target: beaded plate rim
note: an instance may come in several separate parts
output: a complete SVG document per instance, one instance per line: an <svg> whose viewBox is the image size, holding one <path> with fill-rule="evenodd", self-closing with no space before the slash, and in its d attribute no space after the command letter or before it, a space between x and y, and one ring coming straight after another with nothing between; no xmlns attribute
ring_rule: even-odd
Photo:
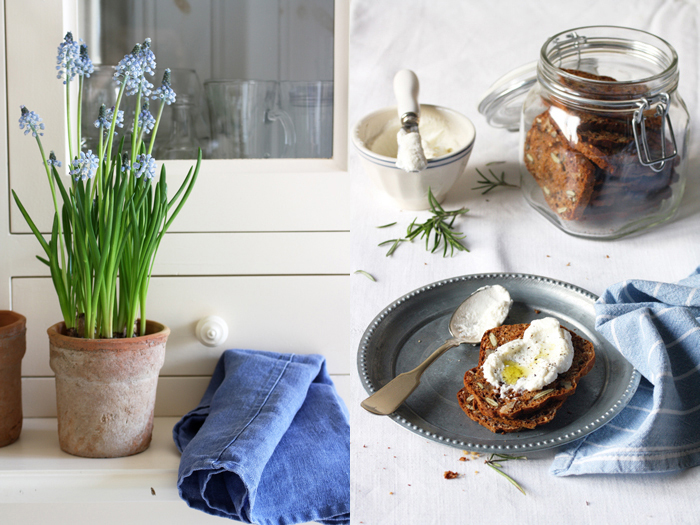
<svg viewBox="0 0 700 525"><path fill-rule="evenodd" d="M406 429L433 441L465 450L484 453L501 452L516 452L520 453L542 450L566 444L584 437L608 422L626 406L636 391L641 378L639 372L630 365L629 374L621 379L626 381L626 386L620 398L606 408L604 412L590 421L582 421L580 427L569 432L563 433L553 432L551 436L545 435L531 441L526 440L522 443L510 444L499 444L498 440L506 440L509 434L496 434L489 440L453 439L425 429L419 425L395 413L387 417ZM578 295L590 301L591 305L598 299L596 295L573 284L542 276L518 273L484 273L453 277L434 282L418 288L400 297L387 306L371 321L361 337L357 358L358 373L364 388L368 395L374 393L377 389L368 371L367 363L372 347L373 337L377 329L384 321L389 313L409 301L415 300L427 291L460 281L478 281L482 284L500 284L517 279L552 285Z"/></svg>

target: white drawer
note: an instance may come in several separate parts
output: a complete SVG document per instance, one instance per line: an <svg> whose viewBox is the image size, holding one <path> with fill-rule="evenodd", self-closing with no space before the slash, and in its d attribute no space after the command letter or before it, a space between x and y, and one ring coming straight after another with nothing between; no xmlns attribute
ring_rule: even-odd
<svg viewBox="0 0 700 525"><path fill-rule="evenodd" d="M282 352L319 353L327 357L329 373L349 374L348 344L349 338L349 277L345 275L321 275L317 276L236 276L156 277L152 279L149 295L147 317L168 325L172 331L167 344L166 360L160 375L173 376L210 375L221 352L229 347ZM27 317L27 352L23 362L23 376L53 376L49 367L47 327L61 320L57 300L49 278L13 278L12 283L12 307ZM221 347L207 348L196 339L194 331L197 321L209 315L216 315L224 319L229 327L229 337Z"/></svg>

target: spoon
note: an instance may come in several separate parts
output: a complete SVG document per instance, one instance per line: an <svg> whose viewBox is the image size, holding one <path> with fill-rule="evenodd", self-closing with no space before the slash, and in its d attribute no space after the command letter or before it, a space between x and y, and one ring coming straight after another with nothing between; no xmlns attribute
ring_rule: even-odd
<svg viewBox="0 0 700 525"><path fill-rule="evenodd" d="M373 414L386 415L393 413L409 396L418 387L422 375L428 367L448 350L464 343L476 344L480 342L484 332L502 324L508 314L512 301L506 289L499 285L481 287L464 300L452 314L449 324L449 330L452 336L417 367L410 371L402 373L368 398L361 402L362 407Z"/></svg>

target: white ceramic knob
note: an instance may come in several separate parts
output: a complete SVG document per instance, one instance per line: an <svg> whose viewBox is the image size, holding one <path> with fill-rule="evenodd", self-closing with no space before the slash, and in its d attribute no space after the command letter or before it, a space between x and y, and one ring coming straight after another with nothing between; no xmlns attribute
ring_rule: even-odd
<svg viewBox="0 0 700 525"><path fill-rule="evenodd" d="M227 340L229 332L227 323L221 318L217 316L208 316L202 319L196 324L195 333L197 338L204 346L213 347L221 345Z"/></svg>

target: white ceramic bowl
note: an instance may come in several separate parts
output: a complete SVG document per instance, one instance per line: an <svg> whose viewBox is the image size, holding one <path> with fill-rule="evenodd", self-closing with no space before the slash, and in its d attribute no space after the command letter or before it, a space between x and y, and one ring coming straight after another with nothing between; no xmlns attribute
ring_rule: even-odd
<svg viewBox="0 0 700 525"><path fill-rule="evenodd" d="M379 154L367 148L380 133L389 126L394 126L398 129L399 122L396 107L383 108L367 115L358 122L353 129L352 140L360 155L361 161L375 188L386 195L398 208L406 210L423 210L429 208L428 195L429 187L439 203L443 200L465 169L475 141L475 128L469 119L463 115L450 109L426 104L421 106L421 113L432 112L446 121L447 127L457 139L458 146L448 154L428 159L426 170L416 173L405 172L395 166L396 158Z"/></svg>

